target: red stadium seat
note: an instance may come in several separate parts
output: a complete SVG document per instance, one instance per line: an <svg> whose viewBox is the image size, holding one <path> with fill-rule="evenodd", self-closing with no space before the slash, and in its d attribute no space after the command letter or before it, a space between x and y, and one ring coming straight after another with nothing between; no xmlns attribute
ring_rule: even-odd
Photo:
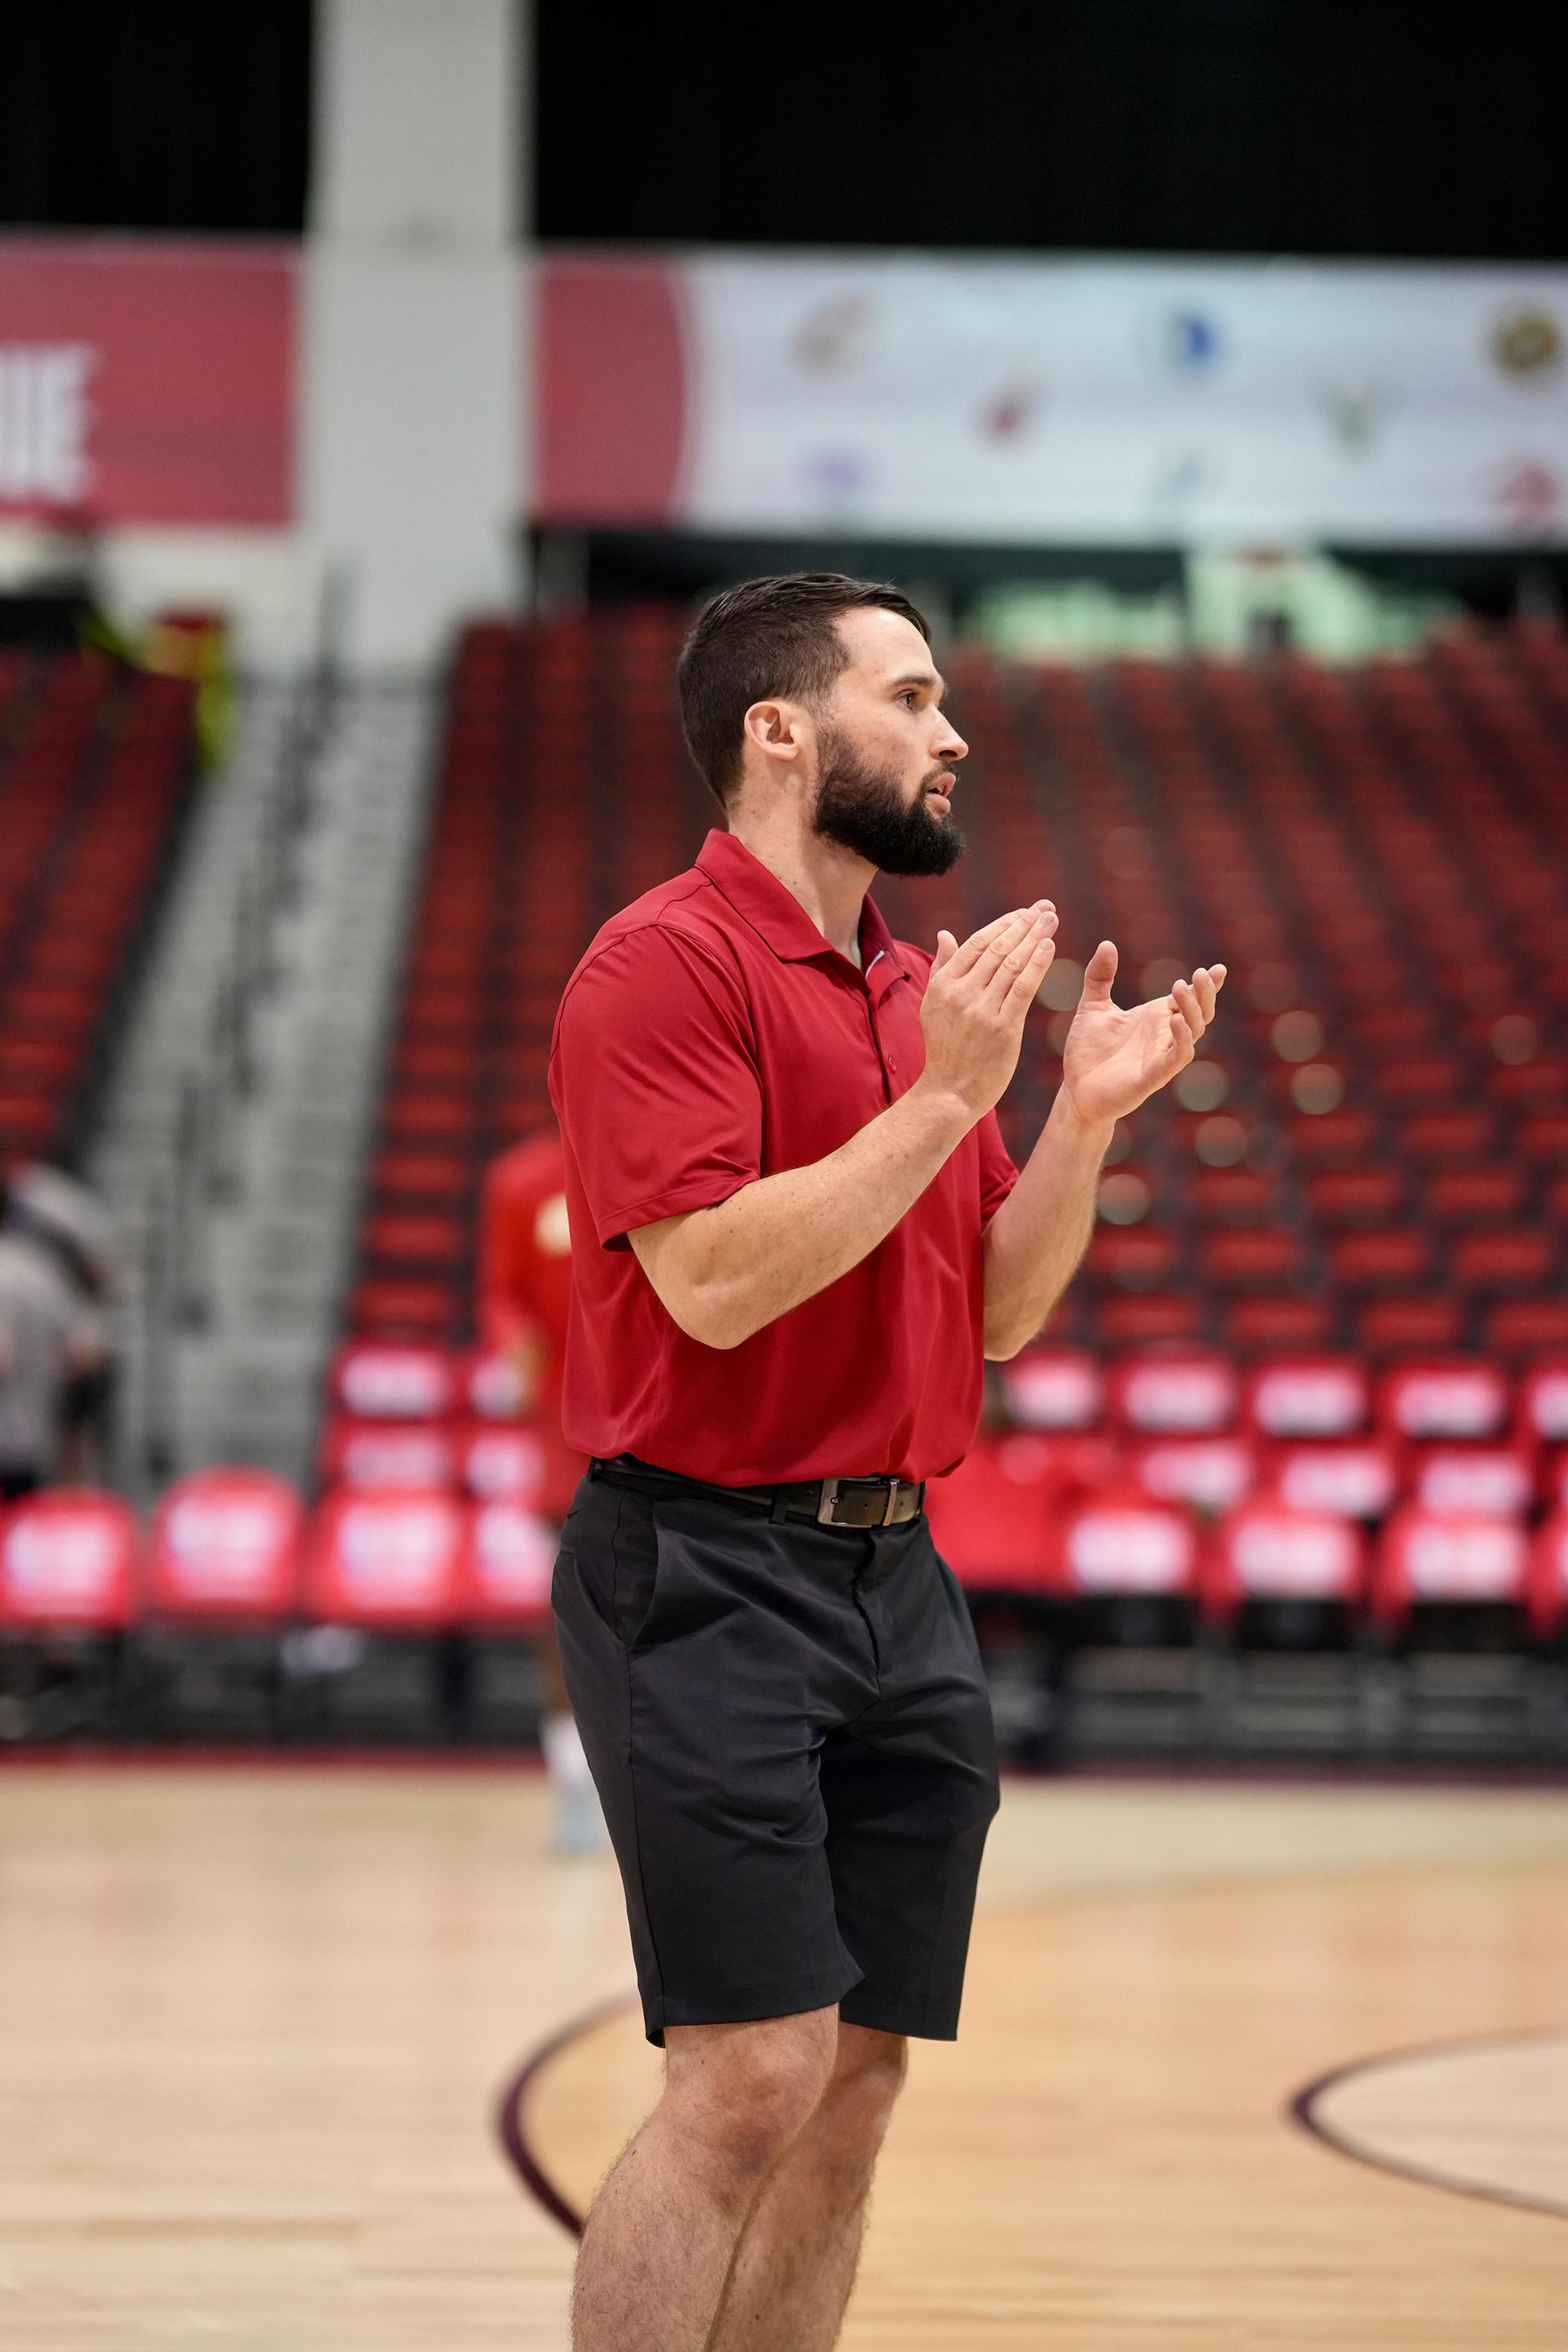
<svg viewBox="0 0 1568 2352"><path fill-rule="evenodd" d="M1405 1226L1354 1232L1336 1235L1328 1244L1327 1258L1330 1279L1338 1289L1383 1292L1411 1289L1420 1285L1427 1274L1432 1253L1426 1235Z"/></svg>
<svg viewBox="0 0 1568 2352"><path fill-rule="evenodd" d="M88 1489L56 1489L15 1505L0 1526L0 1623L17 1629L79 1628L104 1632L122 1630L135 1616L135 1572L140 1541L136 1521L130 1507L116 1496Z"/></svg>
<svg viewBox="0 0 1568 2352"><path fill-rule="evenodd" d="M1127 1358L1113 1368L1109 1384L1113 1416L1126 1431L1143 1435L1209 1435L1228 1431L1235 1422L1238 1388L1234 1367L1226 1358L1204 1350L1173 1350L1169 1353Z"/></svg>
<svg viewBox="0 0 1568 2352"><path fill-rule="evenodd" d="M371 1166L370 1185L374 1197L389 1202L405 1200L425 1203L454 1204L462 1201L470 1188L470 1170L461 1155L426 1151L388 1150L380 1153Z"/></svg>
<svg viewBox="0 0 1568 2352"><path fill-rule="evenodd" d="M1110 1495L1088 1502L1068 1516L1059 1535L1060 1577L1065 1589L1080 1594L1103 1597L1138 1595L1187 1598L1194 1592L1199 1541L1188 1515L1131 1494Z"/></svg>
<svg viewBox="0 0 1568 2352"><path fill-rule="evenodd" d="M1286 1135L1292 1156L1303 1168L1357 1167L1366 1162L1376 1147L1376 1129L1370 1113L1361 1110L1343 1110L1319 1115L1295 1118L1287 1122Z"/></svg>
<svg viewBox="0 0 1568 2352"><path fill-rule="evenodd" d="M1488 1516L1426 1512L1412 1507L1396 1513L1379 1538L1373 1556L1371 1588L1373 1613L1387 1627L1402 1625L1417 1605L1479 1604L1522 1611L1527 1601L1528 1537L1519 1522Z"/></svg>
<svg viewBox="0 0 1568 2352"><path fill-rule="evenodd" d="M1515 1147L1527 1160L1556 1166L1568 1165L1568 1112L1526 1118L1518 1122L1514 1135Z"/></svg>
<svg viewBox="0 0 1568 2352"><path fill-rule="evenodd" d="M1411 1465L1410 1489L1412 1500L1425 1510L1468 1513L1497 1517L1523 1517L1531 1509L1536 1485L1534 1459L1520 1446L1432 1444L1418 1448Z"/></svg>
<svg viewBox="0 0 1568 2352"><path fill-rule="evenodd" d="M1534 1290L1551 1283L1560 1253L1555 1237L1546 1232L1524 1226L1467 1232L1451 1244L1447 1258L1447 1276L1462 1290L1486 1292Z"/></svg>
<svg viewBox="0 0 1568 2352"><path fill-rule="evenodd" d="M1391 1108L1402 1111L1443 1108L1460 1098L1469 1082L1464 1063L1456 1056L1432 1055L1421 1058L1386 1060L1374 1073L1375 1092Z"/></svg>
<svg viewBox="0 0 1568 2352"><path fill-rule="evenodd" d="M1559 1298L1535 1298L1503 1301L1493 1307L1486 1319L1483 1340L1491 1353L1510 1358L1568 1347L1568 1301Z"/></svg>
<svg viewBox="0 0 1568 2352"><path fill-rule="evenodd" d="M1379 1423L1389 1434L1408 1440L1489 1440L1498 1437L1507 1425L1511 1400L1508 1381L1500 1367L1485 1358L1412 1362L1388 1370L1378 1384L1376 1402Z"/></svg>
<svg viewBox="0 0 1568 2352"><path fill-rule="evenodd" d="M456 1612L464 1623L480 1630L536 1630L547 1621L557 1543L550 1527L516 1499L497 1497L480 1503L470 1513L463 1551Z"/></svg>
<svg viewBox="0 0 1568 2352"><path fill-rule="evenodd" d="M428 1210L417 1211L400 1209L377 1211L365 1221L362 1240L365 1255L385 1265L420 1272L455 1272L464 1263L467 1243L465 1223L458 1215Z"/></svg>
<svg viewBox="0 0 1568 2352"><path fill-rule="evenodd" d="M1110 1348L1140 1347L1188 1340L1195 1337L1200 1323L1198 1303L1190 1291L1105 1298L1095 1308L1095 1327L1100 1345Z"/></svg>
<svg viewBox="0 0 1568 2352"><path fill-rule="evenodd" d="M1405 1159L1422 1166L1452 1165L1484 1160L1495 1143L1495 1122L1488 1112L1471 1108L1431 1113L1405 1119L1396 1129L1396 1147Z"/></svg>
<svg viewBox="0 0 1568 2352"><path fill-rule="evenodd" d="M427 1491L357 1493L343 1489L319 1506L307 1539L306 1606L316 1621L370 1629L436 1631L451 1625L460 1614L459 1569L468 1520L467 1508L449 1496Z"/></svg>
<svg viewBox="0 0 1568 2352"><path fill-rule="evenodd" d="M1149 1226L1113 1228L1101 1224L1093 1235L1084 1265L1087 1276L1101 1284L1140 1291L1157 1289L1169 1281L1175 1263L1175 1238L1169 1231Z"/></svg>
<svg viewBox="0 0 1568 2352"><path fill-rule="evenodd" d="M440 1423L363 1420L342 1416L329 1423L322 1436L321 1475L323 1486L340 1485L358 1489L426 1489L442 1491L456 1487L458 1476L458 1442L452 1428Z"/></svg>
<svg viewBox="0 0 1568 2352"><path fill-rule="evenodd" d="M1365 1570L1364 1538L1349 1516L1308 1513L1261 1500L1243 1505L1220 1523L1205 1556L1202 1576L1205 1612L1225 1622L1248 1601L1333 1602L1351 1609L1361 1600Z"/></svg>
<svg viewBox="0 0 1568 2352"><path fill-rule="evenodd" d="M333 1367L331 1385L335 1400L346 1413L363 1419L428 1420L445 1417L457 1402L453 1363L445 1350L424 1346L402 1345L369 1340L351 1340L340 1349Z"/></svg>
<svg viewBox="0 0 1568 2352"><path fill-rule="evenodd" d="M469 1353L459 1369L458 1382L461 1397L469 1412L483 1420L497 1422L517 1421L523 1409L523 1388L516 1360L505 1349L481 1349Z"/></svg>
<svg viewBox="0 0 1568 2352"><path fill-rule="evenodd" d="M1254 1447L1245 1436L1234 1435L1147 1438L1133 1450L1131 1465L1135 1480L1143 1492L1157 1501L1185 1504L1210 1515L1232 1510L1252 1488L1258 1473Z"/></svg>
<svg viewBox="0 0 1568 2352"><path fill-rule="evenodd" d="M1085 1349L1047 1346L1029 1347L1000 1368L1001 1382L1011 1419L1025 1429L1043 1431L1079 1431L1097 1427L1103 1414L1105 1384L1099 1360Z"/></svg>
<svg viewBox="0 0 1568 2352"><path fill-rule="evenodd" d="M1308 1176L1306 1190L1312 1214L1321 1222L1335 1224L1382 1224L1400 1213L1407 1189L1404 1172L1391 1165L1321 1169Z"/></svg>
<svg viewBox="0 0 1568 2352"><path fill-rule="evenodd" d="M546 1436L540 1431L521 1424L476 1421L460 1433L456 1443L458 1474L465 1490L479 1501L505 1500L537 1513L549 1479L550 1461Z"/></svg>
<svg viewBox="0 0 1568 2352"><path fill-rule="evenodd" d="M1205 1236L1197 1251L1197 1268L1201 1280L1220 1290L1245 1288L1278 1291L1300 1277L1303 1245L1295 1234L1266 1227L1214 1233Z"/></svg>
<svg viewBox="0 0 1568 2352"><path fill-rule="evenodd" d="M1350 1439L1301 1442L1282 1446L1271 1464L1270 1487L1284 1506L1307 1513L1365 1520L1380 1520L1394 1505L1400 1484L1399 1460L1394 1447L1383 1439Z"/></svg>
<svg viewBox="0 0 1568 2352"><path fill-rule="evenodd" d="M1548 1360L1536 1364L1521 1381L1518 1401L1521 1433L1531 1438L1552 1445L1568 1444L1568 1356L1553 1360Z"/></svg>
<svg viewBox="0 0 1568 2352"><path fill-rule="evenodd" d="M1222 1316L1223 1337L1227 1346L1237 1354L1249 1356L1285 1349L1310 1349L1324 1346L1332 1339L1335 1317L1331 1302L1321 1297L1300 1293L1283 1296L1267 1296L1237 1299L1226 1304Z"/></svg>
<svg viewBox="0 0 1568 2352"><path fill-rule="evenodd" d="M301 1499L289 1482L260 1470L238 1467L202 1470L180 1479L164 1494L154 1517L150 1547L148 1593L153 1611L164 1620L278 1622L289 1617L295 1607L304 1515Z"/></svg>
<svg viewBox="0 0 1568 2352"><path fill-rule="evenodd" d="M1279 1181L1270 1174L1258 1170L1238 1166L1199 1168L1186 1180L1185 1199L1190 1215L1207 1223L1246 1225L1263 1224L1278 1213L1279 1192Z"/></svg>
<svg viewBox="0 0 1568 2352"><path fill-rule="evenodd" d="M1370 1408L1370 1383L1364 1365L1355 1357L1335 1355L1288 1358L1256 1367L1247 1379L1244 1390L1246 1418L1259 1436L1275 1440L1322 1439L1352 1435L1364 1426Z"/></svg>
<svg viewBox="0 0 1568 2352"><path fill-rule="evenodd" d="M1428 1179L1423 1192L1423 1214L1441 1223L1483 1224L1516 1214L1525 1192L1524 1171L1517 1167L1500 1166L1442 1171Z"/></svg>
<svg viewBox="0 0 1568 2352"><path fill-rule="evenodd" d="M447 1333L452 1324L453 1298L450 1283L439 1278L396 1277L360 1279L350 1297L349 1319L361 1333L411 1342L438 1341Z"/></svg>
<svg viewBox="0 0 1568 2352"><path fill-rule="evenodd" d="M1364 1352L1376 1360L1417 1351L1442 1350L1457 1347L1462 1335L1464 1318L1460 1302L1448 1297L1376 1299L1362 1309L1356 1319L1356 1339Z"/></svg>

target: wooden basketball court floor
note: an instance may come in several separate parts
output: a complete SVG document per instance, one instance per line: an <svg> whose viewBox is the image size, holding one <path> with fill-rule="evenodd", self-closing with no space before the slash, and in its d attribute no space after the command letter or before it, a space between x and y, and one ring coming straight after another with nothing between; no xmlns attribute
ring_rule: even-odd
<svg viewBox="0 0 1568 2352"><path fill-rule="evenodd" d="M1227 2348L1557 2352L1568 2342L1568 1799L1550 1790L1074 1780L1010 1784L989 1857L961 2042L921 2051L884 2164L861 2285L844 2341L856 2352L1227 2352ZM566 2038L512 2099L518 2070L552 2034L626 1992L630 1970L611 1868L549 1859L542 1782L508 1768L10 1763L0 1773L0 2345L8 2352L413 2352L563 2348L573 2241L521 2185L496 2129L504 2109L563 2201L579 2203L651 2094L658 2064L624 2007ZM1291 2111L1313 2084L1317 2137Z"/></svg>

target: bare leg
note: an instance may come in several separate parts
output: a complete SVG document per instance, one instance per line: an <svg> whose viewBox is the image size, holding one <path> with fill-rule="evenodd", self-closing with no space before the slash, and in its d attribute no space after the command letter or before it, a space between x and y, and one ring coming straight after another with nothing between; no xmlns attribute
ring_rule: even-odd
<svg viewBox="0 0 1568 2352"><path fill-rule="evenodd" d="M613 2169L589 2215L576 2270L573 2343L576 2352L704 2352L743 2226L764 2181L815 2112L834 2070L838 2024L834 2009L753 2023L668 2029L666 2085L659 2105Z"/></svg>
<svg viewBox="0 0 1568 2352"><path fill-rule="evenodd" d="M906 2046L901 2038L841 2023L835 2069L817 2108L771 2173L744 2230L707 2352L829 2352L837 2343L857 2269L874 2165L905 2072Z"/></svg>

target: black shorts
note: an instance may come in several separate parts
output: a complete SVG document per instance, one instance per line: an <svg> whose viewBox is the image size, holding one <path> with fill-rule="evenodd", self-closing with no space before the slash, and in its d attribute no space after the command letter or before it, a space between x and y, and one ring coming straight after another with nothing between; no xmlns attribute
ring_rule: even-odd
<svg viewBox="0 0 1568 2352"><path fill-rule="evenodd" d="M553 1588L563 1668L622 1873L647 2038L660 2042L665 2026L758 2020L837 2004L843 2020L895 2033L951 2040L955 2035L979 1862L998 1797L994 1735L982 1665L962 1592L934 1549L926 1517L868 1532L771 1515L765 1505L656 1474L634 1486L619 1469L595 1469L581 1484L563 1528Z"/></svg>

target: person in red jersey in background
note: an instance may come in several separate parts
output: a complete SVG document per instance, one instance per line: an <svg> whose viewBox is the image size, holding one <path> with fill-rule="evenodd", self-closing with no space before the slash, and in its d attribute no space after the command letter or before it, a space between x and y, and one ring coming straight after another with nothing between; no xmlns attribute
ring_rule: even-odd
<svg viewBox="0 0 1568 2352"><path fill-rule="evenodd" d="M500 1154L487 1173L482 1201L479 1261L479 1327L482 1345L506 1357L518 1375L521 1409L531 1414L546 1459L537 1503L542 1515L559 1526L586 1466L585 1458L566 1444L560 1429L564 1346L572 1287L571 1243L564 1189L564 1165L559 1134L552 1125ZM554 1844L563 1853L599 1852L605 1835L598 1801L562 1679L552 1618L546 1619L538 1651L544 1697L541 1738L556 1805Z"/></svg>

